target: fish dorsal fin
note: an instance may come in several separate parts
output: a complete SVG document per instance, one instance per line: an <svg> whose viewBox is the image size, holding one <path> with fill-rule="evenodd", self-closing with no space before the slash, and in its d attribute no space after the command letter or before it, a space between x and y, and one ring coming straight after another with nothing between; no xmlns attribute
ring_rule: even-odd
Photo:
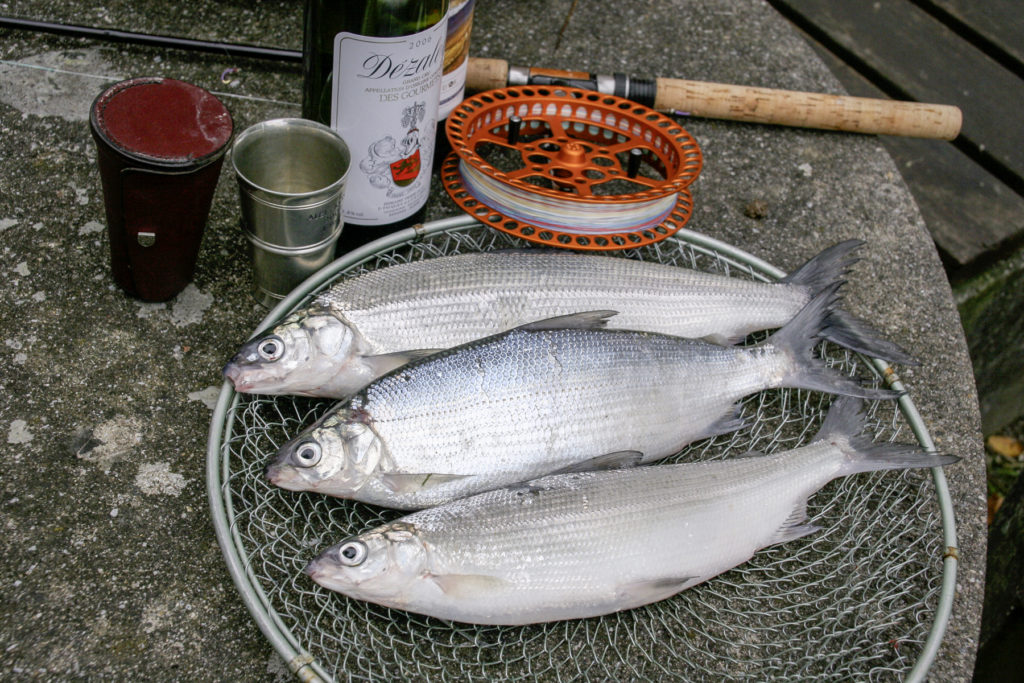
<svg viewBox="0 0 1024 683"><path fill-rule="evenodd" d="M404 494L427 490L455 481L466 478L471 475L427 473L388 473L380 475L380 479L384 486L393 492L399 494Z"/></svg>
<svg viewBox="0 0 1024 683"><path fill-rule="evenodd" d="M537 331L563 329L600 329L605 327L609 318L618 314L618 311L608 310L596 310L553 317L528 323L520 326L515 329L527 331Z"/></svg>
<svg viewBox="0 0 1024 683"><path fill-rule="evenodd" d="M529 255L536 254L548 254L552 253L567 254L571 254L576 255L576 252L558 249L554 250L548 248L536 247L503 247L505 248L495 249L482 253L489 254L525 254Z"/></svg>
<svg viewBox="0 0 1024 683"><path fill-rule="evenodd" d="M720 346L731 346L736 344L743 340L745 337L736 335L728 336L717 333L713 333L699 338L700 341Z"/></svg>
<svg viewBox="0 0 1024 683"><path fill-rule="evenodd" d="M647 604L665 599L699 582L701 577L695 576L679 576L642 580L620 584L616 589L622 601L634 606Z"/></svg>
<svg viewBox="0 0 1024 683"><path fill-rule="evenodd" d="M563 474L576 472L619 469L624 469L637 466L643 461L643 453L639 451L628 450L608 453L564 467L553 472L550 474Z"/></svg>
<svg viewBox="0 0 1024 683"><path fill-rule="evenodd" d="M439 352L443 349L416 349L364 357L363 362L370 367L377 377L385 374L395 369L403 366L409 363L429 356Z"/></svg>
<svg viewBox="0 0 1024 683"><path fill-rule="evenodd" d="M432 581L448 596L452 598L479 598L488 596L498 590L505 589L509 583L505 580L491 575L481 574L437 574L429 573L424 576Z"/></svg>

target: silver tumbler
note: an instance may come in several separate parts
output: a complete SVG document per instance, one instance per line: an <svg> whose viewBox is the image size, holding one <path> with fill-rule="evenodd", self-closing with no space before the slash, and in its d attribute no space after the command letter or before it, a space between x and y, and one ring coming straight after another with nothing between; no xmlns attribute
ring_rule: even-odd
<svg viewBox="0 0 1024 683"><path fill-rule="evenodd" d="M351 159L347 145L333 129L310 120L295 118L284 118L265 121L249 127L234 142L231 155L240 191L242 226L251 246L256 298L266 306L272 306L308 277L334 259L335 246L343 228L342 203L345 183Z"/></svg>

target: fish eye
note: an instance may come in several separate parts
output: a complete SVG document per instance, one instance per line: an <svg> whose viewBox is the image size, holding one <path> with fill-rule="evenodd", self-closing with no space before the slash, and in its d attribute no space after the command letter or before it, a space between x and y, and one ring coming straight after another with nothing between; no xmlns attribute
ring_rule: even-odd
<svg viewBox="0 0 1024 683"><path fill-rule="evenodd" d="M338 550L338 557L340 562L346 566L359 566L365 559L368 552L365 544L356 540L345 542Z"/></svg>
<svg viewBox="0 0 1024 683"><path fill-rule="evenodd" d="M320 445L314 441L306 441L298 446L294 452L297 465L301 467L311 467L315 465L320 461L322 453Z"/></svg>
<svg viewBox="0 0 1024 683"><path fill-rule="evenodd" d="M280 358L283 354L285 346L282 340L276 336L265 339L258 344L257 350L261 358L266 361L274 361Z"/></svg>

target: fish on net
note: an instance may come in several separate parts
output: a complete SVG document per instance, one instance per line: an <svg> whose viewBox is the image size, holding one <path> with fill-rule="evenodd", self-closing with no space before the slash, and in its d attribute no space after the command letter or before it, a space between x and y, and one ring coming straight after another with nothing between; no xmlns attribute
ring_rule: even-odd
<svg viewBox="0 0 1024 683"><path fill-rule="evenodd" d="M886 680L906 674L917 661L934 621L942 582L942 518L931 478L923 471L874 472L835 480L810 498L809 523L823 528L819 533L759 551L749 562L661 602L601 617L513 627L453 623L347 598L317 586L301 571L321 550L345 537L393 520L404 514L352 501L278 489L265 481L262 471L279 446L325 413L332 401L286 396L235 395L220 448L221 489L235 546L245 565L245 573L273 620L321 675L339 680L635 680L662 678L681 680L849 680ZM755 450L766 454L805 445L819 428L831 398L815 392L782 389L762 392L742 401L743 430L694 443L664 462L684 462L733 457ZM479 225L442 231L373 255L338 276L346 277L407 261L466 252L521 247L514 238ZM681 239L668 239L616 257L640 258L735 277L768 281L772 278L739 260ZM868 402L868 432L878 442L911 438L908 423L895 402ZM861 356L826 342L820 352L831 367L850 376L869 377L873 371Z"/></svg>

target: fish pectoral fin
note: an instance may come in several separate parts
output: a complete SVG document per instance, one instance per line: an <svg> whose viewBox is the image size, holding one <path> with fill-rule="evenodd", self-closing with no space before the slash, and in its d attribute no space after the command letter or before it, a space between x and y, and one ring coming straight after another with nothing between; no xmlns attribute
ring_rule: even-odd
<svg viewBox="0 0 1024 683"><path fill-rule="evenodd" d="M433 488L454 481L466 478L471 475L444 474L434 473L389 473L379 476L382 483L390 490L396 493L408 493Z"/></svg>
<svg viewBox="0 0 1024 683"><path fill-rule="evenodd" d="M597 329L604 328L607 323L608 319L618 314L618 311L610 310L595 310L553 317L524 324L516 329L534 331L566 329Z"/></svg>
<svg viewBox="0 0 1024 683"><path fill-rule="evenodd" d="M652 603L669 597L699 582L700 576L683 576L681 577L667 577L626 583L618 586L617 591L622 599L633 605L640 605Z"/></svg>
<svg viewBox="0 0 1024 683"><path fill-rule="evenodd" d="M443 349L416 349L364 357L363 362L372 369L376 376L380 376L416 360L435 354Z"/></svg>
<svg viewBox="0 0 1024 683"><path fill-rule="evenodd" d="M497 590L504 589L509 583L505 580L494 576L482 574L433 574L427 573L426 577L433 581L447 596L455 598L464 598L485 597Z"/></svg>
<svg viewBox="0 0 1024 683"><path fill-rule="evenodd" d="M550 474L562 474L587 471L619 469L625 469L637 466L643 461L643 452L629 450L609 453L576 463L557 470Z"/></svg>

